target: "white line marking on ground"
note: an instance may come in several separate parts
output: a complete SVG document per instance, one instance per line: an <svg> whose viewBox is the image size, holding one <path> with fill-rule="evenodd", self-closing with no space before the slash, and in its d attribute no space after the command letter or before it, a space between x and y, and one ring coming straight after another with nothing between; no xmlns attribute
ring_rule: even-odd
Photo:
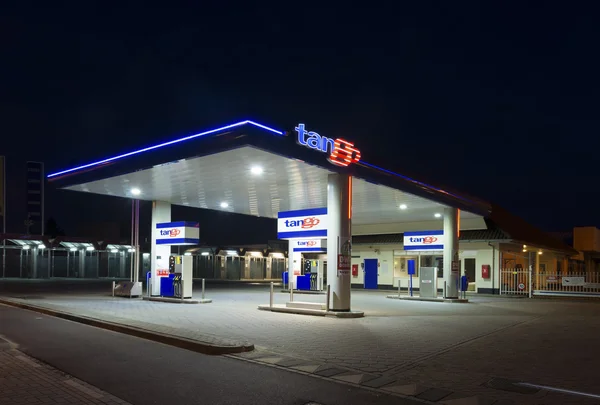
<svg viewBox="0 0 600 405"><path fill-rule="evenodd" d="M568 394L588 397L598 399L600 399L600 395L593 394L582 392L564 389L553 387L546 386L527 383L519 383L515 385L518 385L536 388L541 389Z"/></svg>

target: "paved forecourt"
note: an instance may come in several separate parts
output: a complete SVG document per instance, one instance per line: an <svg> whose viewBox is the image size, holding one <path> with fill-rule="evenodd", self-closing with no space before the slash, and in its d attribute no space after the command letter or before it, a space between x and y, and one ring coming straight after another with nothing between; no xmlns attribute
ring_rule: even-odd
<svg viewBox="0 0 600 405"><path fill-rule="evenodd" d="M366 311L366 318L349 320L297 315L287 315L256 310L258 305L268 301L268 289L264 287L247 288L211 288L210 294L213 304L203 306L179 305L109 297L97 294L62 295L58 294L32 295L13 294L12 300L112 322L126 324L160 333L204 341L233 340L253 343L257 350L235 356L284 367L297 366L299 370L379 389L393 389L412 396L421 390L435 388L440 401L451 393L458 392L509 400L518 399L518 403L537 403L543 395L545 403L585 403L585 397L565 396L537 390L533 393L515 393L513 389L490 388L490 379L494 377L587 392L595 392L595 381L584 370L589 369L600 360L600 352L593 343L585 345L586 336L596 336L600 328L600 321L597 316L600 306L594 302L568 302L552 300L507 299L487 297L472 297L472 304L452 304L388 300L383 292L353 292L353 301ZM302 300L317 302L324 300L323 296L302 295ZM274 302L282 303L289 299L289 294L277 293ZM580 344L570 345L575 335Z"/></svg>

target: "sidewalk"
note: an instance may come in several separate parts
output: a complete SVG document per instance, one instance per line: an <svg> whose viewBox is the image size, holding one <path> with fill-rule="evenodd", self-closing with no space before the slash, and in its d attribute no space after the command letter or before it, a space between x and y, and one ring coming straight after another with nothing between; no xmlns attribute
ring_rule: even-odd
<svg viewBox="0 0 600 405"><path fill-rule="evenodd" d="M88 404L125 405L129 403L98 389L82 381L65 374L20 352L11 345L0 338L0 405L9 404L13 405L28 404L44 405L49 404Z"/></svg>

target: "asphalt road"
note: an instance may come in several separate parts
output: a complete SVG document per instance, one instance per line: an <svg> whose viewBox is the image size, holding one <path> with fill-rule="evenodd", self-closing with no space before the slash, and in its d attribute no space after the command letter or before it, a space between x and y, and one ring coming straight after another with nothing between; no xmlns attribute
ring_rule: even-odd
<svg viewBox="0 0 600 405"><path fill-rule="evenodd" d="M423 404L418 401L383 395L333 382L226 357L208 356L169 346L28 311L0 305L0 335L19 345L18 349L56 368L133 404L259 404L300 405L315 403L324 405L375 404Z"/></svg>

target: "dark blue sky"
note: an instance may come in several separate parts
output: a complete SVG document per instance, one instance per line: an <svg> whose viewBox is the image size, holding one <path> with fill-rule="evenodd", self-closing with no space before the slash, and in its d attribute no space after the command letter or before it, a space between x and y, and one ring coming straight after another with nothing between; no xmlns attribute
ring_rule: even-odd
<svg viewBox="0 0 600 405"><path fill-rule="evenodd" d="M4 9L0 18L0 40L2 45L0 122L2 133L1 150L16 166L27 160L45 160L49 171L232 121L249 118L290 129L300 120L321 133L355 140L367 160L496 202L546 230L567 230L576 225L599 225L597 178L599 66L597 54L598 32L595 8L560 2L442 2L389 2L353 8L348 1L330 6L280 2L262 5L200 2L138 3L127 7L107 8L103 2L75 2L63 7L51 3L19 1ZM62 223L72 222L71 198L61 192L50 197L48 211ZM122 201L100 205L110 213L122 211ZM91 213L99 203L89 201Z"/></svg>

